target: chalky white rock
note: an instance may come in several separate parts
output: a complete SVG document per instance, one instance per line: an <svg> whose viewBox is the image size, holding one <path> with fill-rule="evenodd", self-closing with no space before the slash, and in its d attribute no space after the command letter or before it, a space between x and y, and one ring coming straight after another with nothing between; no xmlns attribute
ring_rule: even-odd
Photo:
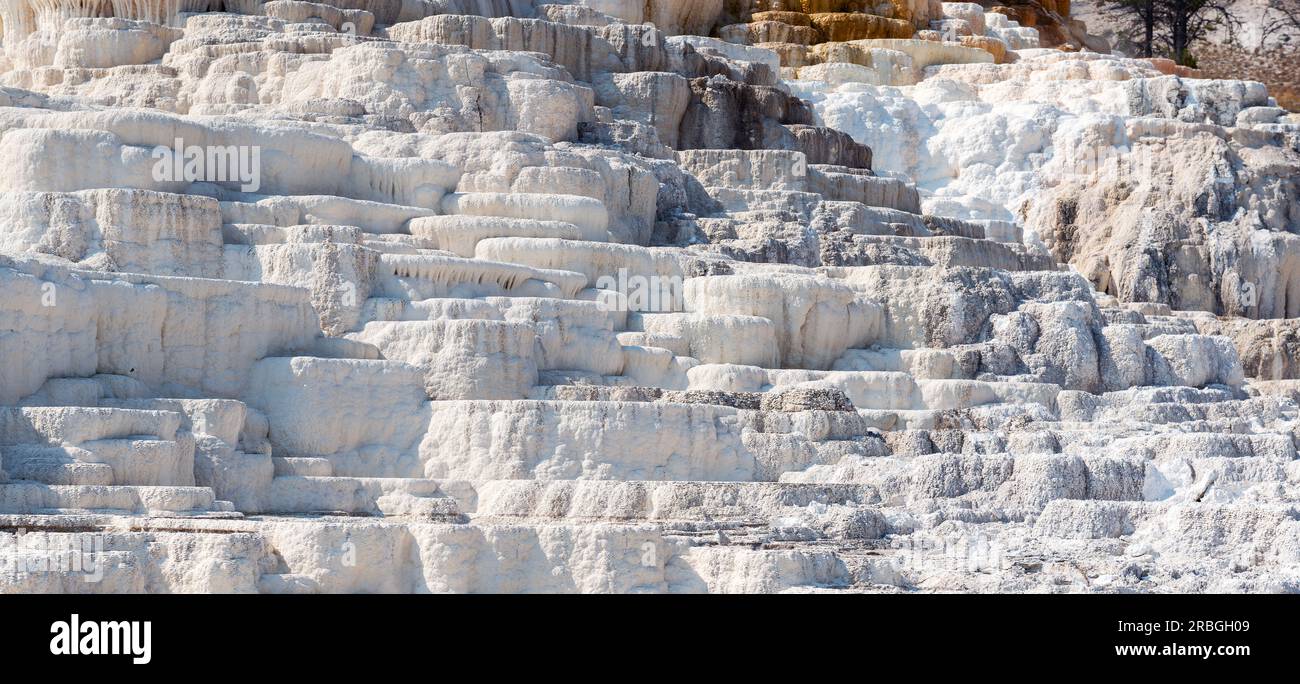
<svg viewBox="0 0 1300 684"><path fill-rule="evenodd" d="M146 1L0 0L0 592L317 592L1300 591L1300 120L1278 108L1260 83L1196 79L1104 51L1076 24L1035 28L971 2L848 3L443 1L241 2ZM80 534L104 539L96 578L39 560Z"/></svg>

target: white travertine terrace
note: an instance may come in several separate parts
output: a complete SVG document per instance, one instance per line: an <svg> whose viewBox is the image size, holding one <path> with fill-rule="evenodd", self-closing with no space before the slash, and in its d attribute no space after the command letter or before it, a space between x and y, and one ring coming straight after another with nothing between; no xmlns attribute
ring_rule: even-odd
<svg viewBox="0 0 1300 684"><path fill-rule="evenodd" d="M832 0L544 3L537 0L229 1L0 0L0 592L265 592L1298 591L1300 564L1300 119L1277 107L1261 83L1198 79L1163 62L1102 53L1076 21L1033 27L975 3ZM98 580L42 562L79 533L103 536Z"/></svg>

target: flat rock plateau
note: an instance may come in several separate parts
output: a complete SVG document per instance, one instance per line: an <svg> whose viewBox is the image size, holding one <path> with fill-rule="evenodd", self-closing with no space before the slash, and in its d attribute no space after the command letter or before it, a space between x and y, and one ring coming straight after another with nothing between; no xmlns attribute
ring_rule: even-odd
<svg viewBox="0 0 1300 684"><path fill-rule="evenodd" d="M905 0L391 0L0 0L0 592L1300 592L1300 122L1255 81L1208 79L1170 62L1115 55L1057 0L1002 5Z"/></svg>

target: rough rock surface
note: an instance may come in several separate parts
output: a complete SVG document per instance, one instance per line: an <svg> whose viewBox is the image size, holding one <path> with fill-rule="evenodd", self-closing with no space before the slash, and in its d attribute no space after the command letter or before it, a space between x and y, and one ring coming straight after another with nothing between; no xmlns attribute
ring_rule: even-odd
<svg viewBox="0 0 1300 684"><path fill-rule="evenodd" d="M1059 0L996 7L925 0L728 2L320 2L136 3L3 0L0 108L0 592L297 592L1300 591L1300 127L1256 82L1194 79L1153 62L1105 54Z"/></svg>

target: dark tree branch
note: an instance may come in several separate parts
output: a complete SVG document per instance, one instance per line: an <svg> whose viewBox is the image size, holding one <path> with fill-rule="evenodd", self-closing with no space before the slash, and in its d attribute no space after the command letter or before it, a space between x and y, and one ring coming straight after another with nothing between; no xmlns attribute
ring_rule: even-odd
<svg viewBox="0 0 1300 684"><path fill-rule="evenodd" d="M1143 56L1168 56L1180 64L1186 65L1193 62L1191 51L1192 46L1206 39L1214 32L1224 28L1231 37L1242 24L1231 12L1231 0L1100 0L1100 6L1107 15L1117 20L1123 27L1123 35L1141 51ZM1291 8L1292 15L1279 11L1279 17L1292 16L1300 20L1300 0L1269 0Z"/></svg>

